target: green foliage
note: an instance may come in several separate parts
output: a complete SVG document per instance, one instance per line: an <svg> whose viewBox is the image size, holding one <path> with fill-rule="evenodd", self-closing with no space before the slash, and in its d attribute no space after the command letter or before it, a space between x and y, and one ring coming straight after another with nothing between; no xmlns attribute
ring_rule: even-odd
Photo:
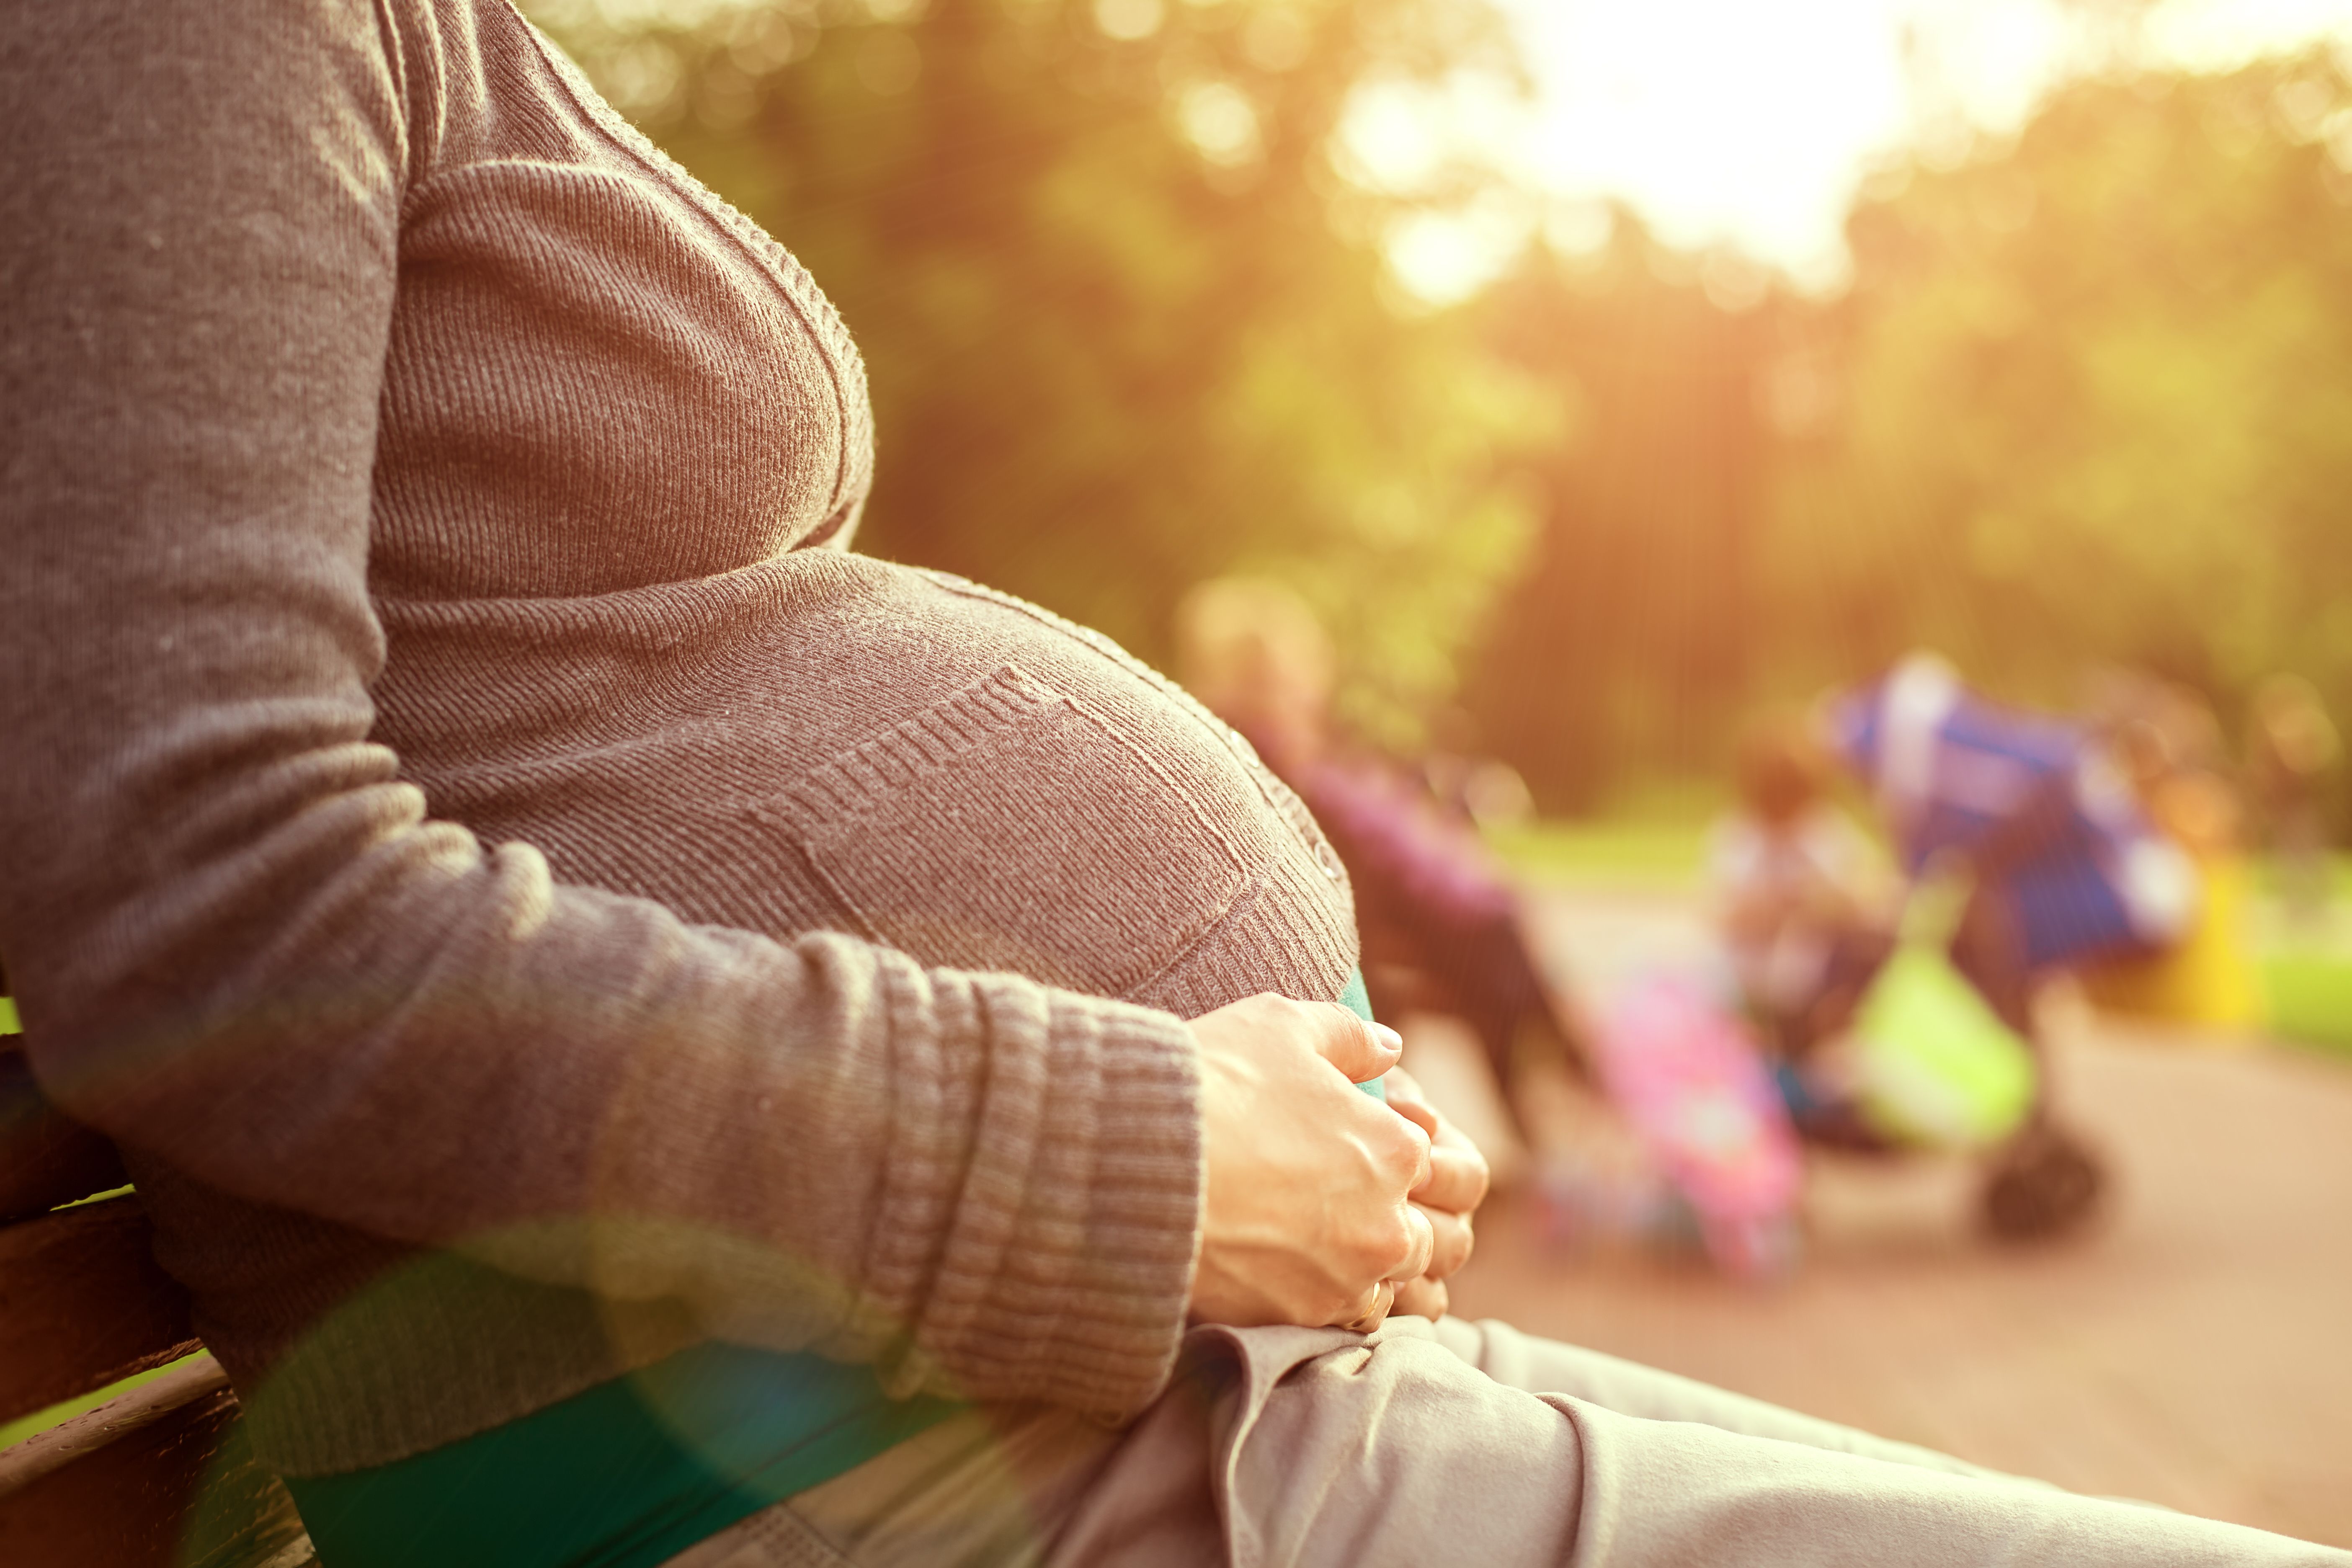
<svg viewBox="0 0 2352 1568"><path fill-rule="evenodd" d="M2291 948L2265 954L2262 965L2263 984L2268 1002L2271 1027L2283 1038L2352 1054L2352 954Z"/></svg>
<svg viewBox="0 0 2352 1568"><path fill-rule="evenodd" d="M1832 436L1789 460L1773 557L1781 647L1821 668L1889 656L1906 642L1933 641L1997 684L2062 701L2085 662L2133 660L2189 680L2227 701L2271 669L2294 668L2319 681L2339 710L2352 700L2352 184L2339 160L2352 153L2352 91L2333 62L2319 56L2216 76L2146 77L2077 83L2047 103L2017 141L1952 167L1901 170L1850 219L1857 283L1822 331L1843 363L1843 416Z"/></svg>
<svg viewBox="0 0 2352 1568"><path fill-rule="evenodd" d="M860 544L874 552L949 568L1036 599L1162 658L1173 603L1192 582L1235 568L1287 577L1327 615L1343 651L1346 701L1362 723L1394 735L1454 683L1453 659L1520 548L1528 510L1499 476L1503 455L1546 432L1554 416L1539 390L1486 353L1465 321L1398 310L1373 243L1389 202L1335 173L1332 139L1354 91L1369 81L1510 68L1506 39L1482 0L786 0L629 9L613 0L542 0L534 9L607 91L678 160L766 225L840 305L868 361L879 438L877 483Z"/></svg>

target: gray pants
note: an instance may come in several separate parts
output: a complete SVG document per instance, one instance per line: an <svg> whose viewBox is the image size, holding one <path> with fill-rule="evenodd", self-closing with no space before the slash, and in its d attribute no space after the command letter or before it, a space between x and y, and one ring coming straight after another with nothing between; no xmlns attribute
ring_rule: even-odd
<svg viewBox="0 0 2352 1568"><path fill-rule="evenodd" d="M971 1563L1194 1568L1209 1564L1517 1568L1540 1564L2352 1564L2352 1554L2136 1504L2080 1497L1489 1322L1399 1318L1370 1337L1321 1329L1195 1330L1169 1393L1131 1426L1114 1431L1066 1412L1036 1407L980 1411L943 1425L851 1472L751 1517L673 1560L667 1568L945 1568Z"/></svg>

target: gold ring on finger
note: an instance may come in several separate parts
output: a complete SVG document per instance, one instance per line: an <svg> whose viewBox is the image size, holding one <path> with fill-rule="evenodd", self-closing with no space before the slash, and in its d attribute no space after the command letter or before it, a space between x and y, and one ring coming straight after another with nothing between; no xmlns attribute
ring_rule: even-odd
<svg viewBox="0 0 2352 1568"><path fill-rule="evenodd" d="M1393 1281L1383 1279L1375 1286L1371 1303L1365 1312L1344 1326L1351 1331L1370 1332L1381 1325L1394 1300L1396 1287Z"/></svg>

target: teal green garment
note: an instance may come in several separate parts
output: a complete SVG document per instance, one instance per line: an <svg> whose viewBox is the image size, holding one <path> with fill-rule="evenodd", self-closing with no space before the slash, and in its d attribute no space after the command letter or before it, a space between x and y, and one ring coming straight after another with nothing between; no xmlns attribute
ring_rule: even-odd
<svg viewBox="0 0 2352 1568"><path fill-rule="evenodd" d="M843 1473L962 1409L945 1399L890 1400L868 1366L709 1342L491 1429L367 1471L286 1479L324 1568L650 1568L756 1511Z"/></svg>
<svg viewBox="0 0 2352 1568"><path fill-rule="evenodd" d="M1368 1022L1375 1022L1366 985L1360 968L1352 973L1338 1002ZM1357 1086L1366 1093L1385 1101L1384 1080L1375 1079Z"/></svg>
<svg viewBox="0 0 2352 1568"><path fill-rule="evenodd" d="M816 1356L709 1342L487 1431L368 1470L286 1480L325 1568L651 1568L752 1513L844 1473L965 1408L941 1398L889 1399L870 1369ZM1339 1000L1369 1022L1370 1002L1359 973ZM1384 1099L1378 1081L1360 1087Z"/></svg>

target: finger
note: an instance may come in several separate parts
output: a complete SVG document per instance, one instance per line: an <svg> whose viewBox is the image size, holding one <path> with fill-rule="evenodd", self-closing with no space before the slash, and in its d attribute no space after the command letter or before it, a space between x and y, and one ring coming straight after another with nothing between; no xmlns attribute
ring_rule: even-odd
<svg viewBox="0 0 2352 1568"><path fill-rule="evenodd" d="M1470 1170L1486 1171L1485 1159L1466 1134L1439 1112L1416 1082L1401 1068L1389 1075L1383 1083L1384 1098L1391 1109L1423 1129L1432 1141L1433 1150L1452 1149L1466 1158L1454 1161L1459 1171L1448 1195L1477 1190L1460 1203L1448 1203L1445 1206L1468 1207L1484 1198L1485 1176L1471 1178ZM1428 1202L1424 1194L1416 1190L1412 1196Z"/></svg>
<svg viewBox="0 0 2352 1568"><path fill-rule="evenodd" d="M1398 1092L1405 1096L1419 1100L1425 1100L1426 1096L1415 1077L1400 1068L1391 1080L1391 1087Z"/></svg>
<svg viewBox="0 0 2352 1568"><path fill-rule="evenodd" d="M1390 1279L1407 1279L1428 1272L1436 1244L1433 1224L1429 1213L1409 1203L1402 1210L1407 1244L1402 1256L1385 1273Z"/></svg>
<svg viewBox="0 0 2352 1568"><path fill-rule="evenodd" d="M1417 1315L1433 1321L1445 1315L1450 1306L1450 1296L1447 1285L1441 1279L1426 1276L1399 1284L1391 1309L1391 1314Z"/></svg>
<svg viewBox="0 0 2352 1568"><path fill-rule="evenodd" d="M1472 1220L1465 1215L1423 1209L1422 1213L1432 1227L1433 1244L1431 1260L1423 1273L1429 1278L1443 1279L1458 1271L1469 1259L1474 1249L1475 1239Z"/></svg>
<svg viewBox="0 0 2352 1568"><path fill-rule="evenodd" d="M1310 1046L1354 1083L1366 1082L1390 1072L1395 1066L1402 1051L1402 1037L1391 1028L1367 1021L1337 1004L1299 1003L1312 1031Z"/></svg>
<svg viewBox="0 0 2352 1568"><path fill-rule="evenodd" d="M1475 1152L1478 1150L1477 1144L1455 1124L1446 1120L1441 1114L1439 1131L1434 1141L1457 1148Z"/></svg>
<svg viewBox="0 0 2352 1568"><path fill-rule="evenodd" d="M1406 1194L1425 1184L1429 1178L1434 1145L1426 1133L1415 1124L1398 1119L1397 1122L1411 1137L1412 1164L1410 1178L1405 1186Z"/></svg>
<svg viewBox="0 0 2352 1568"><path fill-rule="evenodd" d="M1395 1182L1395 1197L1401 1201L1429 1180L1432 1138L1419 1124L1391 1112L1380 1101L1360 1094L1355 1096L1346 1120L1352 1124L1351 1135L1388 1181Z"/></svg>
<svg viewBox="0 0 2352 1568"><path fill-rule="evenodd" d="M1383 1097L1390 1109L1419 1126L1434 1141L1440 1137L1445 1125L1442 1117L1429 1101L1418 1084L1401 1067L1391 1071L1383 1080Z"/></svg>
<svg viewBox="0 0 2352 1568"><path fill-rule="evenodd" d="M1384 1279L1375 1284L1354 1306L1360 1310L1339 1326L1359 1332L1369 1332L1380 1326L1391 1310L1398 1289L1395 1282Z"/></svg>
<svg viewBox="0 0 2352 1568"><path fill-rule="evenodd" d="M1432 1149L1428 1178L1409 1194L1413 1201L1431 1208L1464 1215L1476 1208L1487 1194L1492 1175L1485 1160L1474 1148L1462 1148L1436 1142Z"/></svg>

